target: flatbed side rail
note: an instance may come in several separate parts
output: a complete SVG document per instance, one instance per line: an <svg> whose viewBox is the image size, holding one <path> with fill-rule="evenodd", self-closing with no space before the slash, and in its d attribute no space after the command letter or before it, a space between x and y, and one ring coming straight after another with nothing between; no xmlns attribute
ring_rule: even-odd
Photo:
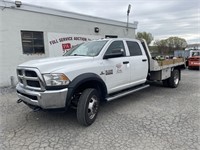
<svg viewBox="0 0 200 150"><path fill-rule="evenodd" d="M163 69L170 68L183 65L185 64L185 62L184 58L178 58L174 59L170 59L162 60L157 60L151 59L150 62L150 71L158 71Z"/></svg>

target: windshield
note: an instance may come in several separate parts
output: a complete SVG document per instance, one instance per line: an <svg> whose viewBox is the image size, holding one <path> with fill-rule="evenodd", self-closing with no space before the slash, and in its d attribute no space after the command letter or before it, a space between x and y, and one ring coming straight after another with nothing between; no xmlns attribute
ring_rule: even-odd
<svg viewBox="0 0 200 150"><path fill-rule="evenodd" d="M193 51L192 56L200 56L200 52L194 52Z"/></svg>
<svg viewBox="0 0 200 150"><path fill-rule="evenodd" d="M64 56L90 56L94 57L92 56L97 56L100 52L104 46L107 42L107 40L103 40L105 41L92 41L84 43L81 44L76 46L70 50L66 53L65 52Z"/></svg>

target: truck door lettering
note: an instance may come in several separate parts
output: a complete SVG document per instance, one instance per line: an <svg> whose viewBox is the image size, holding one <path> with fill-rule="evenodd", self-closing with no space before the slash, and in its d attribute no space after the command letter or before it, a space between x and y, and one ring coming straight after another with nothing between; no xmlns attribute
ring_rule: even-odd
<svg viewBox="0 0 200 150"><path fill-rule="evenodd" d="M113 70L106 70L106 75L110 75L113 74Z"/></svg>

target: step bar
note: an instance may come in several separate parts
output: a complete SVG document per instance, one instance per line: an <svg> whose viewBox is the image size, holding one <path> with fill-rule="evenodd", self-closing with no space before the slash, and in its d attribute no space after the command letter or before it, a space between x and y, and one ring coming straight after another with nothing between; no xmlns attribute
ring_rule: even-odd
<svg viewBox="0 0 200 150"><path fill-rule="evenodd" d="M130 89L121 93L118 93L109 97L106 98L107 101L111 101L122 97L130 94L138 91L146 88L150 86L148 83L147 85L143 85L139 87L132 89Z"/></svg>

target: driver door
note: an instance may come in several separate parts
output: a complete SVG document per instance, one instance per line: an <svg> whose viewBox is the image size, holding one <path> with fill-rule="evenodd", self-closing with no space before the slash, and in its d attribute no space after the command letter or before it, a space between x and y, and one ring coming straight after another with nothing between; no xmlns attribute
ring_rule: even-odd
<svg viewBox="0 0 200 150"><path fill-rule="evenodd" d="M128 88L130 80L130 70L129 57L126 57L126 53L123 41L121 40L116 40L118 41L113 41L108 48L105 54L113 54L123 52L123 55L114 57L112 58L104 59L103 62L105 71L105 76L106 84L108 91L109 94L115 92L119 91L123 89Z"/></svg>

